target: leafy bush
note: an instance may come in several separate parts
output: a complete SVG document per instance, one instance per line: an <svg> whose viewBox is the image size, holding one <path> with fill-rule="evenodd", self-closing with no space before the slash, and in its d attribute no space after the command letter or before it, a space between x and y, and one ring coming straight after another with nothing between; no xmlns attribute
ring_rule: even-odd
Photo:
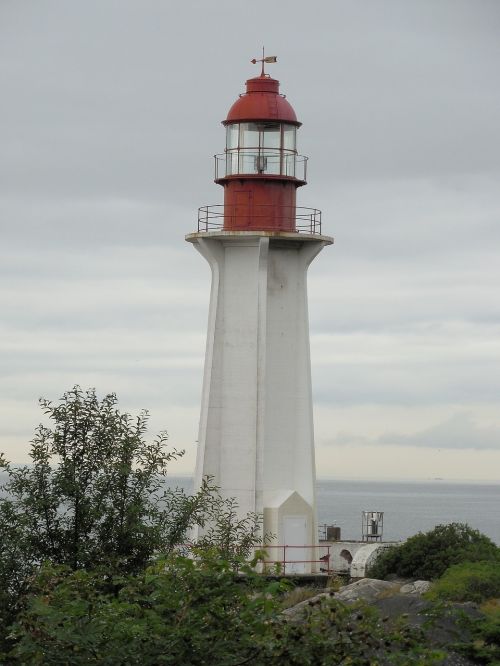
<svg viewBox="0 0 500 666"><path fill-rule="evenodd" d="M242 662L258 653L271 630L267 623L276 607L270 595L279 584L266 588L265 581L247 569L245 583L234 573L231 564L206 554L200 561L173 555L136 576L109 576L106 571L89 572L83 571L72 572L66 568L45 568L37 582L37 593L12 630L17 643L10 655L11 663L60 665L65 664L217 664L221 666Z"/></svg>
<svg viewBox="0 0 500 666"><path fill-rule="evenodd" d="M463 562L486 561L493 561L500 562L500 549L486 536L466 524L458 523L453 523L448 525L439 525L429 532L416 534L401 545L383 551L369 571L371 577L383 579L390 574L394 574L404 577L432 580L439 578L449 566Z"/></svg>
<svg viewBox="0 0 500 666"><path fill-rule="evenodd" d="M203 552L197 561L173 555L136 576L111 576L106 572L71 571L67 568L44 568L35 585L34 596L12 630L16 643L7 658L9 664L40 664L55 666L70 664L118 666L124 664L205 666L209 664L220 666L292 666L382 663L390 656L390 663L405 665L438 663L439 655L425 647L422 633L403 624L395 628L381 622L375 610L364 606L346 606L331 598L310 605L299 622L287 621L281 612L280 601L287 586L280 582L269 582L246 567L244 578L235 573L231 563Z"/></svg>
<svg viewBox="0 0 500 666"><path fill-rule="evenodd" d="M479 603L492 598L500 597L500 562L467 562L449 567L441 578L435 582L427 596L431 599L447 600L456 602L471 601Z"/></svg>
<svg viewBox="0 0 500 666"><path fill-rule="evenodd" d="M500 605L491 602L482 606L481 610L485 613L484 617L474 620L464 620L466 629L471 635L472 639L467 642L459 643L456 647L457 650L469 658L480 664L490 664L493 666L500 664Z"/></svg>

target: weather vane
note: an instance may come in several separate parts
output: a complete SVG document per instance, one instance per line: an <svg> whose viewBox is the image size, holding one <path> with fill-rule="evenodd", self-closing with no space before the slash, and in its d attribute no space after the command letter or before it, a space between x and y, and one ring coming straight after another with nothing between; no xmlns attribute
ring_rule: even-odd
<svg viewBox="0 0 500 666"><path fill-rule="evenodd" d="M258 62L262 62L261 76L265 76L264 65L266 63L276 63L277 61L277 57L275 56L265 56L265 54L264 45L262 48L262 58L260 59L252 59L250 63L255 64Z"/></svg>

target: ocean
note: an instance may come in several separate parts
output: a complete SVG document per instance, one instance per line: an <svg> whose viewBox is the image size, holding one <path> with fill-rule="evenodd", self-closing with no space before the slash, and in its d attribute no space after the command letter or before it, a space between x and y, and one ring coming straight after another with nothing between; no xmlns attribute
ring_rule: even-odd
<svg viewBox="0 0 500 666"><path fill-rule="evenodd" d="M457 483L445 481L411 482L348 481L344 480L318 480L317 486L318 523L339 525L342 539L361 539L361 511L384 511L384 525L383 540L403 540L421 531L428 531L437 525L455 522L465 523L490 537L500 547L500 483Z"/></svg>
<svg viewBox="0 0 500 666"><path fill-rule="evenodd" d="M446 481L406 482L379 481L317 480L318 524L338 525L341 529L341 538L347 540L361 540L362 510L384 511L383 541L402 541L420 531L428 531L437 525L455 522L465 523L485 534L500 546L500 483L457 483ZM170 477L168 485L184 487L189 492L192 487L192 479L188 477Z"/></svg>
<svg viewBox="0 0 500 666"><path fill-rule="evenodd" d="M359 540L361 536L362 511L384 511L383 541L401 541L421 531L428 531L437 525L458 522L466 523L488 536L500 547L500 483L459 483L439 480L422 482L367 481L333 480L319 479L317 483L318 524L337 525L341 530L341 538L347 540ZM183 487L186 492L191 492L193 482L190 476L168 476L166 485ZM0 473L0 482L5 481L5 475Z"/></svg>

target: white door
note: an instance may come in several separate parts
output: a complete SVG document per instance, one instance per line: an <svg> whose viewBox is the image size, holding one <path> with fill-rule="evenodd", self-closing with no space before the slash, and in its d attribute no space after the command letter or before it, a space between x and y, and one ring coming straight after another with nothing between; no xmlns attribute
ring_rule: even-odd
<svg viewBox="0 0 500 666"><path fill-rule="evenodd" d="M310 571L310 563L303 561L310 559L309 554L309 549L303 547L308 545L307 534L307 520L306 516L284 516L283 521L283 544L288 547L285 550L285 557L286 561L285 570L286 573L305 573Z"/></svg>

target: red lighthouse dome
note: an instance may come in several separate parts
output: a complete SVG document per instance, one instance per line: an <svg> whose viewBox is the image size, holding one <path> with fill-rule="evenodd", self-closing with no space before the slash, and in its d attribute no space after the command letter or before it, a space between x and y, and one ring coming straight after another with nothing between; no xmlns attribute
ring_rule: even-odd
<svg viewBox="0 0 500 666"><path fill-rule="evenodd" d="M285 97L279 93L279 81L268 76L262 75L246 81L246 94L242 94L230 109L226 119L223 123L225 125L236 122L267 119L292 124L297 127L301 125L298 121L292 106Z"/></svg>

